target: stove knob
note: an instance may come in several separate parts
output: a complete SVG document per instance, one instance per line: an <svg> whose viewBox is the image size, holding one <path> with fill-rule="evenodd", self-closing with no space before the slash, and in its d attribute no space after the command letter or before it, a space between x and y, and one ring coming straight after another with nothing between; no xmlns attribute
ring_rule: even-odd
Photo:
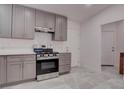
<svg viewBox="0 0 124 93"><path fill-rule="evenodd" d="M37 57L40 57L40 55L37 55Z"/></svg>

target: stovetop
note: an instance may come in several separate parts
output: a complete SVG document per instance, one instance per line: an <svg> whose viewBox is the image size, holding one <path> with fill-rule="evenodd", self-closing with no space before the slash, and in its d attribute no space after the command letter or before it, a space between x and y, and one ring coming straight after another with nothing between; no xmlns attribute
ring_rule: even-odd
<svg viewBox="0 0 124 93"><path fill-rule="evenodd" d="M37 56L40 57L49 57L50 55L50 57L54 56L58 56L60 54L57 52L50 53L46 52L48 53L37 53Z"/></svg>
<svg viewBox="0 0 124 93"><path fill-rule="evenodd" d="M37 48L35 49L34 50L35 54L36 52L37 57L54 57L59 55L59 52L54 52L53 49L47 49Z"/></svg>

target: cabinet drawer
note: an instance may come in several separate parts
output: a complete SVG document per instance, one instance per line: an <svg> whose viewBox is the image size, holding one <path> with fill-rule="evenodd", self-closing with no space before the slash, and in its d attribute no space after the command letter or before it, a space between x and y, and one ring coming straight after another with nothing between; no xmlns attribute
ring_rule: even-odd
<svg viewBox="0 0 124 93"><path fill-rule="evenodd" d="M71 61L71 57L67 58L59 58L60 61Z"/></svg>
<svg viewBox="0 0 124 93"><path fill-rule="evenodd" d="M71 53L60 53L59 58L59 65L68 65L66 64L70 65L71 63Z"/></svg>
<svg viewBox="0 0 124 93"><path fill-rule="evenodd" d="M59 56L61 58L71 58L71 53L60 53Z"/></svg>
<svg viewBox="0 0 124 93"><path fill-rule="evenodd" d="M59 72L60 74L70 72L71 66L72 65L62 65L64 66L59 66Z"/></svg>
<svg viewBox="0 0 124 93"><path fill-rule="evenodd" d="M25 55L24 58L25 61L35 61L36 60L36 56L34 55Z"/></svg>
<svg viewBox="0 0 124 93"><path fill-rule="evenodd" d="M65 60L59 59L59 65L65 65L69 64L70 65L71 64L71 60Z"/></svg>
<svg viewBox="0 0 124 93"><path fill-rule="evenodd" d="M12 62L25 61L31 61L35 60L35 55L15 55L17 56L14 55L12 56L7 56L7 61Z"/></svg>

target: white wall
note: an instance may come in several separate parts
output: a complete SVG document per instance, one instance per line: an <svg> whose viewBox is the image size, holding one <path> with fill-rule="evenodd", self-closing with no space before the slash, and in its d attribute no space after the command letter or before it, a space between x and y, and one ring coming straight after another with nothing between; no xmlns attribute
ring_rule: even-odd
<svg viewBox="0 0 124 93"><path fill-rule="evenodd" d="M56 41L52 41L52 35L47 33L35 33L35 39L33 40L16 39L12 39L0 38L0 50L14 50L15 52L21 49L23 51L32 51L32 45L34 44L38 44L42 45L44 44L48 46L49 48L50 44L53 46L53 47L55 51L64 52L66 52L66 48L68 47L70 52L72 53L72 66L79 66L80 64L79 65L80 61L80 23L79 23L69 20L68 23L68 40L65 42Z"/></svg>
<svg viewBox="0 0 124 93"><path fill-rule="evenodd" d="M95 16L91 19L87 20L88 21L83 24L82 23L81 30L81 48L82 46L81 51L81 62L82 66L84 66L94 71L99 71L97 72L101 71L101 65L100 67L101 63L101 25L117 21L122 20L124 19L124 14L123 9L124 11L124 5L115 5L103 11Z"/></svg>

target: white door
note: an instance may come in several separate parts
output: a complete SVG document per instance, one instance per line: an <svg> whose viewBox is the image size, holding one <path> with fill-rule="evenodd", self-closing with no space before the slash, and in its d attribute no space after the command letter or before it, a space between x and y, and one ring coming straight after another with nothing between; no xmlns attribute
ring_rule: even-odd
<svg viewBox="0 0 124 93"><path fill-rule="evenodd" d="M111 31L110 31L106 32L108 31L104 32L103 30L102 35L102 64L100 65L114 65L114 38L113 37L114 33Z"/></svg>

